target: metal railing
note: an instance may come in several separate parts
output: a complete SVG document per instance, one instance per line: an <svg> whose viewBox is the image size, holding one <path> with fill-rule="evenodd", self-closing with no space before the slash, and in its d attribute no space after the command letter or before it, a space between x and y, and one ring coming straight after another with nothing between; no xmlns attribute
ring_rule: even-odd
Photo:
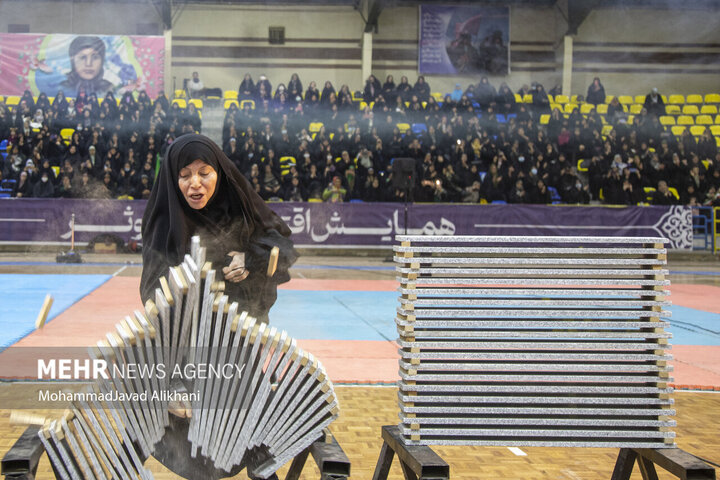
<svg viewBox="0 0 720 480"><path fill-rule="evenodd" d="M695 239L702 238L703 242L703 247L693 247L694 250L710 250L713 254L717 254L719 249L717 244L718 236L720 232L720 207L713 207L707 206L705 207L693 207L693 213L692 217L694 237Z"/></svg>

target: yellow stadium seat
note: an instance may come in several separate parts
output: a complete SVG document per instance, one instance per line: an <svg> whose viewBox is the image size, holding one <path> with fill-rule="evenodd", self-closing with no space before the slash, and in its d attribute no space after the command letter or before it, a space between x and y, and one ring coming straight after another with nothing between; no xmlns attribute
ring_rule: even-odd
<svg viewBox="0 0 720 480"><path fill-rule="evenodd" d="M710 125L711 132L713 135L714 136L720 136L720 125L712 125L711 127Z"/></svg>
<svg viewBox="0 0 720 480"><path fill-rule="evenodd" d="M640 104L633 104L631 105L630 106L630 113L635 114L640 114L642 110L644 107L644 105Z"/></svg>
<svg viewBox="0 0 720 480"><path fill-rule="evenodd" d="M672 126L671 129L673 135L675 136L679 136L685 131L687 127L685 126L680 126Z"/></svg>
<svg viewBox="0 0 720 480"><path fill-rule="evenodd" d="M520 94L516 93L514 94L516 103L523 103L523 98Z"/></svg>
<svg viewBox="0 0 720 480"><path fill-rule="evenodd" d="M661 95L661 97L664 103L667 104L668 102L668 98L665 94Z"/></svg>
<svg viewBox="0 0 720 480"><path fill-rule="evenodd" d="M283 168L289 168L289 167L297 164L296 159L295 157L291 156L284 156L279 159L279 163L282 169Z"/></svg>
<svg viewBox="0 0 720 480"><path fill-rule="evenodd" d="M358 91L353 91L351 95L352 95L352 100L355 102L359 102L363 100L363 97L362 92Z"/></svg>
<svg viewBox="0 0 720 480"><path fill-rule="evenodd" d="M185 91L181 89L178 89L174 91L174 98L184 98L186 97L186 93Z"/></svg>
<svg viewBox="0 0 720 480"><path fill-rule="evenodd" d="M720 114L718 115L716 115L714 123L717 125L719 125L720 123Z"/></svg>
<svg viewBox="0 0 720 480"><path fill-rule="evenodd" d="M697 137L702 135L704 132L706 128L706 126L699 125L695 125L690 127L690 132L692 135Z"/></svg>
<svg viewBox="0 0 720 480"><path fill-rule="evenodd" d="M530 94L525 94L523 97L523 103L532 103L532 95Z"/></svg>
<svg viewBox="0 0 720 480"><path fill-rule="evenodd" d="M229 91L224 91L223 96L224 99L238 99L238 93L237 91L227 90Z"/></svg>
<svg viewBox="0 0 720 480"><path fill-rule="evenodd" d="M556 103L551 103L550 105L551 111L555 111L553 110L557 109L561 111L559 112L563 112L564 108L563 109L563 105Z"/></svg>
<svg viewBox="0 0 720 480"><path fill-rule="evenodd" d="M700 114L714 115L718 113L718 109L716 105L702 105L700 109Z"/></svg>
<svg viewBox="0 0 720 480"><path fill-rule="evenodd" d="M672 104L676 104L681 105L685 104L685 99L683 95L678 94L674 94L669 96L667 101L666 103Z"/></svg>
<svg viewBox="0 0 720 480"><path fill-rule="evenodd" d="M549 123L550 115L551 114L542 114L540 117L540 124L542 125L546 125Z"/></svg>
<svg viewBox="0 0 720 480"><path fill-rule="evenodd" d="M694 120L692 116L688 115L680 115L677 119L677 125L692 125L694 124Z"/></svg>
<svg viewBox="0 0 720 480"><path fill-rule="evenodd" d="M557 103L559 102L555 102L553 98L553 95L549 94L547 94L548 99L549 103Z"/></svg>
<svg viewBox="0 0 720 480"><path fill-rule="evenodd" d="M116 102L118 106L120 106L122 99L119 95L117 98L116 96Z"/></svg>
<svg viewBox="0 0 720 480"><path fill-rule="evenodd" d="M598 106L597 104L596 110L599 114L604 115L606 115L607 114L608 106L607 104L599 104Z"/></svg>
<svg viewBox="0 0 720 480"><path fill-rule="evenodd" d="M711 125L713 124L713 120L711 116L709 115L698 115L695 119L695 120L696 125Z"/></svg>
<svg viewBox="0 0 720 480"><path fill-rule="evenodd" d="M719 148L720 146L720 136L716 136L715 138L716 142L716 144Z"/></svg>
<svg viewBox="0 0 720 480"><path fill-rule="evenodd" d="M310 203L322 203L322 199L318 198L309 198L308 201Z"/></svg>
<svg viewBox="0 0 720 480"><path fill-rule="evenodd" d="M656 191L656 189L652 187L644 187L644 192L646 195L646 201L651 203L653 195Z"/></svg>
<svg viewBox="0 0 720 480"><path fill-rule="evenodd" d="M226 99L224 103L224 106L225 110L229 109L232 104L233 106L233 104L237 107L239 107L239 103L237 100L233 99Z"/></svg>
<svg viewBox="0 0 720 480"><path fill-rule="evenodd" d="M195 99L189 99L188 103L195 105L196 109L201 110L203 109L203 101L200 99L193 98Z"/></svg>
<svg viewBox="0 0 720 480"><path fill-rule="evenodd" d="M611 125L604 125L602 128L602 132L601 130L602 135L607 135L612 131L614 127Z"/></svg>
<svg viewBox="0 0 720 480"><path fill-rule="evenodd" d="M606 95L605 102L607 104L609 104L615 97L615 95Z"/></svg>
<svg viewBox="0 0 720 480"><path fill-rule="evenodd" d="M671 115L677 115L681 114L681 107L678 105L667 105L666 108L666 114Z"/></svg>
<svg viewBox="0 0 720 480"><path fill-rule="evenodd" d="M594 104L589 104L585 103L581 105L580 106L580 112L583 114L588 114L592 112L595 108Z"/></svg>
<svg viewBox="0 0 720 480"><path fill-rule="evenodd" d="M430 95L438 102L442 102L443 100L443 94L438 92L432 92Z"/></svg>
<svg viewBox="0 0 720 480"><path fill-rule="evenodd" d="M368 105L368 103L364 101L361 101L359 104L359 110L364 110Z"/></svg>
<svg viewBox="0 0 720 480"><path fill-rule="evenodd" d="M565 113L572 113L575 109L579 108L577 104L569 103L566 104L565 105Z"/></svg>
<svg viewBox="0 0 720 480"><path fill-rule="evenodd" d="M245 105L249 105L251 109L255 109L255 103L253 100L245 99L247 100L242 100L240 103L240 108L243 109L245 108Z"/></svg>
<svg viewBox="0 0 720 480"><path fill-rule="evenodd" d="M632 96L626 95L620 95L619 97L618 95L618 100L621 104L626 105L633 104L634 100Z"/></svg>
<svg viewBox="0 0 720 480"><path fill-rule="evenodd" d="M71 128L62 128L60 132L61 138L62 138L65 145L69 145L71 139L73 134L75 133L75 129Z"/></svg>
<svg viewBox="0 0 720 480"><path fill-rule="evenodd" d="M679 195L677 189L673 187L668 187L668 191L673 194L674 197L678 200L679 200Z"/></svg>
<svg viewBox="0 0 720 480"><path fill-rule="evenodd" d="M705 95L704 99L704 103L709 104L711 103L714 104L720 103L720 94L716 93L710 93Z"/></svg>
<svg viewBox="0 0 720 480"><path fill-rule="evenodd" d="M629 114L627 118L627 125L633 125L634 120L635 116L636 115Z"/></svg>
<svg viewBox="0 0 720 480"><path fill-rule="evenodd" d="M335 132L330 132L328 135L329 139L332 140L333 140L335 134L333 133Z"/></svg>
<svg viewBox="0 0 720 480"><path fill-rule="evenodd" d="M401 134L405 134L411 128L410 124L406 123L399 123L395 125L399 130Z"/></svg>
<svg viewBox="0 0 720 480"><path fill-rule="evenodd" d="M5 102L6 106L11 107L17 106L20 102L21 97L12 95L11 96L7 96Z"/></svg>
<svg viewBox="0 0 720 480"><path fill-rule="evenodd" d="M636 95L634 98L634 103L643 104L644 104L646 96L647 95Z"/></svg>
<svg viewBox="0 0 720 480"><path fill-rule="evenodd" d="M586 159L579 159L577 163L577 171L580 172L586 172L590 169L588 167L589 161Z"/></svg>
<svg viewBox="0 0 720 480"><path fill-rule="evenodd" d="M701 104L703 103L703 99L702 95L696 94L691 94L686 97L686 103L693 104Z"/></svg>
<svg viewBox="0 0 720 480"><path fill-rule="evenodd" d="M409 100L408 102L407 100L405 103L404 101L405 108L409 108L410 104Z"/></svg>
<svg viewBox="0 0 720 480"><path fill-rule="evenodd" d="M172 102L173 104L177 104L181 109L185 109L187 107L187 103L186 100L179 98L174 98Z"/></svg>
<svg viewBox="0 0 720 480"><path fill-rule="evenodd" d="M603 190L604 189L600 188L598 193L599 199L604 201L605 197L604 196Z"/></svg>
<svg viewBox="0 0 720 480"><path fill-rule="evenodd" d="M676 124L675 119L673 116L664 115L659 118L661 125L667 126Z"/></svg>
<svg viewBox="0 0 720 480"><path fill-rule="evenodd" d="M313 122L309 124L309 132L314 133L315 133L319 132L324 125L322 122Z"/></svg>
<svg viewBox="0 0 720 480"><path fill-rule="evenodd" d="M701 161L704 166L706 170L709 170L712 164L713 163L709 160L706 159Z"/></svg>
<svg viewBox="0 0 720 480"><path fill-rule="evenodd" d="M553 103L565 104L569 103L569 97L566 95L561 95L556 95L554 100L556 101Z"/></svg>
<svg viewBox="0 0 720 480"><path fill-rule="evenodd" d="M685 115L698 115L699 113L699 109L697 105L683 105L682 108L682 114Z"/></svg>

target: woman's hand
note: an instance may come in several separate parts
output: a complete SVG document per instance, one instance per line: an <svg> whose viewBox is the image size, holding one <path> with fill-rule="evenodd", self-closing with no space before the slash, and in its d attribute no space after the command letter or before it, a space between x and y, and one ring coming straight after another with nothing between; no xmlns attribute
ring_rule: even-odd
<svg viewBox="0 0 720 480"><path fill-rule="evenodd" d="M233 258L229 266L223 268L224 278L230 282L237 283L247 278L250 272L245 267L245 253L234 251L232 251L227 254Z"/></svg>

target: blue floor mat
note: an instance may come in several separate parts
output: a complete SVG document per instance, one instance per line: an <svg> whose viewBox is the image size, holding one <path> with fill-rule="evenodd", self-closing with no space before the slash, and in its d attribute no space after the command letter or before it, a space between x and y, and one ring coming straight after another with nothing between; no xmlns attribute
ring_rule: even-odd
<svg viewBox="0 0 720 480"><path fill-rule="evenodd" d="M395 324L395 312L398 296L397 292L331 291L312 291L278 290L278 299L269 314L271 325L287 331L292 336L299 339L338 340L395 340L397 336Z"/></svg>
<svg viewBox="0 0 720 480"><path fill-rule="evenodd" d="M55 298L48 316L48 322L79 300L107 281L112 276L108 275L68 275L0 274L0 289L4 301L0 313L0 351L15 343L35 329L35 323L46 295L50 294Z"/></svg>

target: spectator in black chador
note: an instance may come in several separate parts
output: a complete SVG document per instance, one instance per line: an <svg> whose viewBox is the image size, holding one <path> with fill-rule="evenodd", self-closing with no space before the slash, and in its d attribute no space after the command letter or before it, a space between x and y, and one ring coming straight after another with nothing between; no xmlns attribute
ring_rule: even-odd
<svg viewBox="0 0 720 480"><path fill-rule="evenodd" d="M657 88L653 88L651 92L645 97L644 107L650 115L660 116L665 115L665 106L662 97L659 93Z"/></svg>
<svg viewBox="0 0 720 480"><path fill-rule="evenodd" d="M595 105L605 103L605 98L606 96L604 87L600 81L599 77L594 77L592 84L588 88L586 98L586 102Z"/></svg>

